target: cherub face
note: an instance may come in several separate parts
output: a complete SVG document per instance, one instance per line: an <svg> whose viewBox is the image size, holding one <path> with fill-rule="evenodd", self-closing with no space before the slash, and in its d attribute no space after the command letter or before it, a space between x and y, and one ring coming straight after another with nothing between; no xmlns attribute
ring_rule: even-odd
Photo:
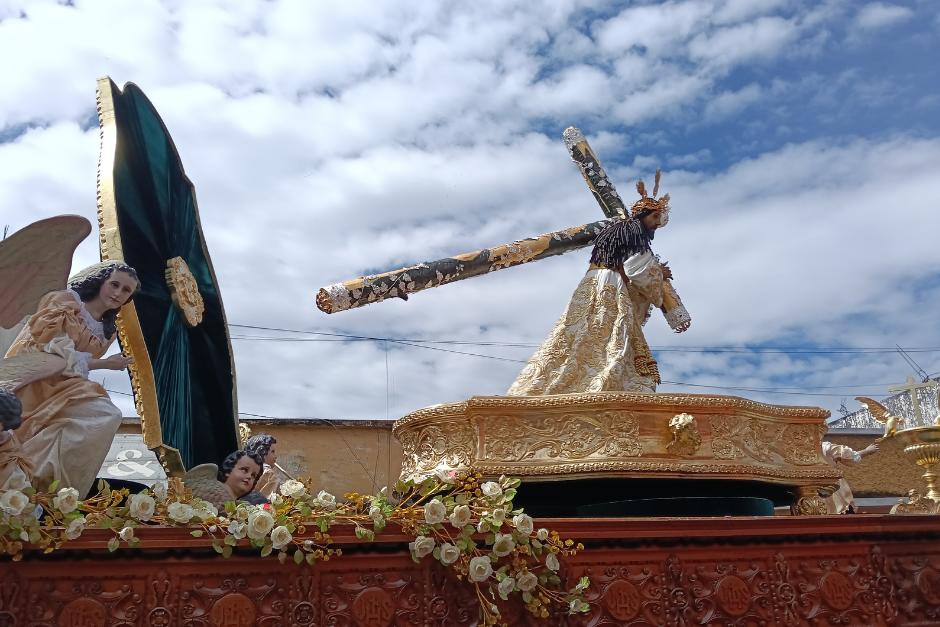
<svg viewBox="0 0 940 627"><path fill-rule="evenodd" d="M225 483L231 490L237 499L250 492L261 470L257 463L248 455L243 455L238 461L233 469L226 478Z"/></svg>

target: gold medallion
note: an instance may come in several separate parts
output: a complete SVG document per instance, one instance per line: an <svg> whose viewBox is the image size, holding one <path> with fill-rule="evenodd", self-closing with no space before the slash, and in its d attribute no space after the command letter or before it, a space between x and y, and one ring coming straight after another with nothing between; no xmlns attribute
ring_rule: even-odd
<svg viewBox="0 0 940 627"><path fill-rule="evenodd" d="M199 325L203 318L205 307L195 279L184 259L178 256L168 260L165 276L172 300L181 313L186 324L191 327Z"/></svg>

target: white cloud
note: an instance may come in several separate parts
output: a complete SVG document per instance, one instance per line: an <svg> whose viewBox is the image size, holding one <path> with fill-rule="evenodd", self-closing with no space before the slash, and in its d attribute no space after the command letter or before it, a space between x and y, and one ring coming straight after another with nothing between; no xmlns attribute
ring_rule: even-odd
<svg viewBox="0 0 940 627"><path fill-rule="evenodd" d="M910 19L914 14L910 8L898 5L879 2L871 2L860 9L853 22L855 27L865 31L872 31L888 27Z"/></svg>
<svg viewBox="0 0 940 627"><path fill-rule="evenodd" d="M736 91L725 91L716 95L705 104L704 115L706 120L716 120L732 115L757 102L763 97L763 89L757 83L752 83Z"/></svg>
<svg viewBox="0 0 940 627"><path fill-rule="evenodd" d="M940 260L928 234L939 227L929 202L938 195L939 140L922 130L887 138L858 128L855 135L780 145L774 116L762 117L761 149L725 167L719 139L687 139L708 124L723 122L732 134L754 129L735 122L735 115L761 101L780 107L784 92L815 107L835 107L846 94L876 106L879 92L861 68L832 75L816 65L798 82L774 76L766 60L798 54L809 42L826 47L828 29L838 25L839 7L736 0L633 5L606 20L584 23L604 6L598 2L400 4L279 2L259 3L136 3L133 19L115 1L103 0L71 7L30 3L24 20L13 2L0 7L0 58L11 59L0 99L0 132L19 137L0 146L0 214L15 228L57 212L95 216L96 128L82 131L94 114L94 79L104 74L139 83L162 113L197 189L204 229L232 323L387 337L537 344L555 321L585 268L587 250L351 312L326 317L313 307L317 288L358 274L431 259L595 220L601 215L558 138L567 124L581 124L627 201L632 195L632 179L665 164L664 190L673 196L673 220L655 240L656 251L672 262L678 287L695 320L689 333L675 338L657 316L647 326L653 345L690 346L814 341L823 344L936 346L940 340L927 317L940 303L937 289L913 295L910 284L928 282ZM406 346L371 342L282 342L235 339L240 405L244 411L285 416L384 418L388 391L391 418L427 404L505 391L532 348L438 344L435 348L501 356L502 361ZM848 363L838 356L737 355L660 353L665 379L710 385L837 385L894 379L890 356ZM76 267L96 260L92 237L79 250ZM110 375L107 385L128 391L127 380ZM790 403L807 398L746 394ZM934 355L924 355L928 371L940 370ZM271 334L235 328L235 336ZM903 207L904 223L895 222L894 207Z"/></svg>

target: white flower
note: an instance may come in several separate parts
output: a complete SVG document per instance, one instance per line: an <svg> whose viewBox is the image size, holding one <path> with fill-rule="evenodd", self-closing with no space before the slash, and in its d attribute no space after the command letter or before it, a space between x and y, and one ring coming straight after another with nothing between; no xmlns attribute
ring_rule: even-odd
<svg viewBox="0 0 940 627"><path fill-rule="evenodd" d="M237 539L242 539L246 537L247 531L247 527L245 523L240 522L236 520L234 520L229 523L228 528L228 533L235 537Z"/></svg>
<svg viewBox="0 0 940 627"><path fill-rule="evenodd" d="M556 554L550 551L545 558L545 564L548 569L557 572L560 567L559 561Z"/></svg>
<svg viewBox="0 0 940 627"><path fill-rule="evenodd" d="M282 484L279 488L281 494L287 497L296 498L302 496L306 493L306 489L303 483L293 479L289 479Z"/></svg>
<svg viewBox="0 0 940 627"><path fill-rule="evenodd" d="M174 501L167 508L167 515L174 521L180 523L187 523L194 517L194 510L192 506L188 504Z"/></svg>
<svg viewBox="0 0 940 627"><path fill-rule="evenodd" d="M481 518L478 522L477 526L477 530L479 533L483 533L487 530L485 518Z"/></svg>
<svg viewBox="0 0 940 627"><path fill-rule="evenodd" d="M446 507L439 499L433 499L424 506L425 519L428 524L433 525L443 522L447 514Z"/></svg>
<svg viewBox="0 0 940 627"><path fill-rule="evenodd" d="M533 519L529 516L525 514L520 514L513 517L512 521L518 532L526 536L528 536L532 534L534 526Z"/></svg>
<svg viewBox="0 0 940 627"><path fill-rule="evenodd" d="M67 514L75 510L78 506L80 496L77 490L74 488L69 487L60 489L54 498L52 503L54 507L64 514Z"/></svg>
<svg viewBox="0 0 940 627"><path fill-rule="evenodd" d="M499 557L504 557L510 554L515 547L515 542L510 534L503 534L497 533L493 547L493 552Z"/></svg>
<svg viewBox="0 0 940 627"><path fill-rule="evenodd" d="M313 541L308 539L303 541L303 547L309 550L312 549L313 545Z"/></svg>
<svg viewBox="0 0 940 627"><path fill-rule="evenodd" d="M84 529L86 521L84 517L79 517L71 520L65 531L65 535L67 539L72 540L76 539L80 536Z"/></svg>
<svg viewBox="0 0 940 627"><path fill-rule="evenodd" d="M548 539L549 535L549 531L545 528L540 528L537 532L537 539L544 542Z"/></svg>
<svg viewBox="0 0 940 627"><path fill-rule="evenodd" d="M130 542L134 537L134 529L131 527L123 527L119 533L120 539L126 542Z"/></svg>
<svg viewBox="0 0 940 627"><path fill-rule="evenodd" d="M502 495L502 489L500 485L495 482L489 481L482 484L481 489L484 495L493 498Z"/></svg>
<svg viewBox="0 0 940 627"><path fill-rule="evenodd" d="M155 482L151 487L152 492L157 499L162 500L166 499L167 495L167 484L162 482Z"/></svg>
<svg viewBox="0 0 940 627"><path fill-rule="evenodd" d="M281 525L275 528L271 533L271 539L273 544L273 548L277 550L283 548L291 542L293 538L289 530L286 526Z"/></svg>
<svg viewBox="0 0 940 627"><path fill-rule="evenodd" d="M461 529L470 523L471 515L471 511L468 505L457 505L449 516L449 520L452 526L458 529Z"/></svg>
<svg viewBox="0 0 940 627"><path fill-rule="evenodd" d="M460 549L454 545L449 543L443 543L441 546L440 557L440 561L444 564L448 565L453 563L460 557Z"/></svg>
<svg viewBox="0 0 940 627"><path fill-rule="evenodd" d="M501 508L497 508L492 512L491 517L494 522L499 526L503 524L505 520L506 513L505 509Z"/></svg>
<svg viewBox="0 0 940 627"><path fill-rule="evenodd" d="M0 496L0 510L10 515L16 516L22 513L25 509L29 507L30 502L28 497L18 490L5 490Z"/></svg>
<svg viewBox="0 0 940 627"><path fill-rule="evenodd" d="M247 533L248 537L254 540L259 540L266 537L274 526L274 520L270 513L262 509L256 509L249 514L247 522Z"/></svg>
<svg viewBox="0 0 940 627"><path fill-rule="evenodd" d="M456 477L457 473L453 470L442 468L440 468L435 471L435 475L440 482L450 485L456 483Z"/></svg>
<svg viewBox="0 0 940 627"><path fill-rule="evenodd" d="M25 529L21 531L19 536L22 541L25 542L29 542L29 533Z"/></svg>
<svg viewBox="0 0 940 627"><path fill-rule="evenodd" d="M202 522L212 517L216 517L218 515L218 511L215 505L206 501L197 501L194 506L194 515L198 517Z"/></svg>
<svg viewBox="0 0 940 627"><path fill-rule="evenodd" d="M134 518L140 521L149 521L154 513L155 509L155 501L153 497L143 493L129 495L128 499L129 515Z"/></svg>
<svg viewBox="0 0 940 627"><path fill-rule="evenodd" d="M217 525L214 524L209 526L208 531L211 533L216 533L218 529Z"/></svg>
<svg viewBox="0 0 940 627"><path fill-rule="evenodd" d="M519 590L525 592L530 592L538 585L538 578L534 573L527 571L517 578L516 584Z"/></svg>
<svg viewBox="0 0 940 627"><path fill-rule="evenodd" d="M510 577L506 577L499 583L498 588L498 592L500 596L503 600L507 599L509 594L515 589L516 582L514 578Z"/></svg>
<svg viewBox="0 0 940 627"><path fill-rule="evenodd" d="M373 521L374 524L379 525L384 522L384 516L381 508L376 505L372 505L369 510L369 516Z"/></svg>
<svg viewBox="0 0 940 627"><path fill-rule="evenodd" d="M282 494L274 493L269 496L269 501L272 506L277 507L283 503L283 499Z"/></svg>
<svg viewBox="0 0 940 627"><path fill-rule="evenodd" d="M21 491L30 485L30 484L25 475L21 473L14 473L7 481L3 489Z"/></svg>
<svg viewBox="0 0 940 627"><path fill-rule="evenodd" d="M413 542L409 543L409 549L415 557L420 559L433 552L435 545L435 540L431 537L420 535Z"/></svg>
<svg viewBox="0 0 940 627"><path fill-rule="evenodd" d="M336 505L336 500L335 496L325 491L321 490L318 494L316 498L317 503L322 507L327 510L331 510L335 509Z"/></svg>
<svg viewBox="0 0 940 627"><path fill-rule="evenodd" d="M485 581L492 573L492 567L489 557L485 556L478 556L470 560L468 575L469 574L470 581L479 582Z"/></svg>

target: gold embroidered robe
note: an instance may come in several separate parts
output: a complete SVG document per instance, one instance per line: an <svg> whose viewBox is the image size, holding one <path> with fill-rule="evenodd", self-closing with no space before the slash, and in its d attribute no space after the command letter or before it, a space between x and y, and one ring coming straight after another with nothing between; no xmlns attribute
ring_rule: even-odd
<svg viewBox="0 0 940 627"><path fill-rule="evenodd" d="M507 394L525 396L567 393L609 391L653 392L660 381L658 369L642 332L651 306L662 306L663 280L660 264L652 253L648 251L628 258L624 265L624 272L630 280L626 287L618 271L591 266L575 291L566 309L546 339L529 361L510 388Z"/></svg>

